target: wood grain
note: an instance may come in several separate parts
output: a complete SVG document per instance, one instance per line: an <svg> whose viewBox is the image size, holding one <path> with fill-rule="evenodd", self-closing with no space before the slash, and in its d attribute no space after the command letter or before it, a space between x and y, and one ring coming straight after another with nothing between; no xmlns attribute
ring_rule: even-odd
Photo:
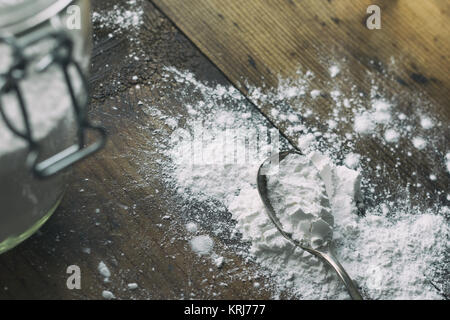
<svg viewBox="0 0 450 320"><path fill-rule="evenodd" d="M280 107L257 99L250 94L252 87L260 87L265 91L278 86L280 78L296 78L298 70L313 72L315 78L308 80L309 87L320 89L327 95L315 101L305 98L305 102L314 112L314 117L303 119L308 128L324 128L332 113L334 102L328 93L337 87L345 94L354 94L355 89L362 97L362 105L370 106L370 96L374 78L379 91L387 98L395 102L397 108L409 116L416 109L422 109L442 123L440 137L431 150L419 151L412 146L411 141L404 141L398 149L388 146L382 141L369 137L358 137L353 150L365 157L376 161L363 163L366 177L372 181L380 194L394 193L398 186L409 186L412 195L420 202L445 204L450 178L444 166L444 158L450 142L450 109L449 105L450 79L449 73L450 31L448 24L450 16L450 4L446 1L399 0L393 1L319 1L315 0L291 1L237 1L201 0L193 1L171 0L154 0L154 2L200 49L263 113L285 133L293 145L297 145L298 132L287 132L290 122L272 115L272 110ZM381 7L381 30L369 30L366 26L366 9L372 3ZM334 63L341 64L343 76L331 79L327 69ZM339 123L340 128L336 133L344 138L345 134L354 134L351 123ZM302 117L302 111L294 104L289 107ZM374 172L377 165L385 168L381 175ZM438 181L430 181L429 174L439 175ZM418 135L427 134L419 130Z"/></svg>
<svg viewBox="0 0 450 320"><path fill-rule="evenodd" d="M293 1L239 1L199 0L193 1L171 0L153 0L197 46L235 83L244 78L254 85L264 83L270 86L277 86L278 75L284 77L295 76L298 67L308 68L323 78L327 73L327 67L320 59L332 58L335 51L349 59L351 63L357 65L352 69L355 80L364 80L361 75L365 69L370 69L369 61L373 59L387 66L392 56L399 58L397 76L414 89L425 91L444 107L447 102L447 94L450 88L450 77L448 72L450 44L450 29L447 24L450 17L450 4L446 1L399 0L375 2L381 7L382 25L381 30L369 30L366 26L366 9L372 2L367 0L347 1L319 1L315 0ZM450 110L446 108L441 110L448 118Z"/></svg>

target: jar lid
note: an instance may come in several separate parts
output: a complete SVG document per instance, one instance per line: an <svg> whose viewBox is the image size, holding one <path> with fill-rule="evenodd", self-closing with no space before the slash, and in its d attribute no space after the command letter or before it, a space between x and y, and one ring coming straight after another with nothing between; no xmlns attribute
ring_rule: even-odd
<svg viewBox="0 0 450 320"><path fill-rule="evenodd" d="M13 35L19 34L40 24L58 13L69 5L74 0L0 0L0 34Z"/></svg>

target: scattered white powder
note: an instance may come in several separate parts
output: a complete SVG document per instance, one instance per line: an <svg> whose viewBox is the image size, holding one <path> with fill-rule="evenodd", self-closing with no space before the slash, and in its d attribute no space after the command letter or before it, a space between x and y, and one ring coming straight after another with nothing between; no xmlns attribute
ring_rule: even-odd
<svg viewBox="0 0 450 320"><path fill-rule="evenodd" d="M334 90L330 92L330 94L333 99L333 100L338 101L338 97L341 96L341 92L338 90Z"/></svg>
<svg viewBox="0 0 450 320"><path fill-rule="evenodd" d="M354 129L357 133L364 134L369 134L373 133L377 125L384 125L390 122L391 118L391 111L392 105L384 100L376 100L372 101L371 109L356 114L354 122Z"/></svg>
<svg viewBox="0 0 450 320"><path fill-rule="evenodd" d="M103 298L109 300L115 299L115 298L114 294L110 291L106 290L103 290L102 295Z"/></svg>
<svg viewBox="0 0 450 320"><path fill-rule="evenodd" d="M388 123L391 119L391 113L390 115L391 105L385 101L381 100L375 100L373 103L373 108L374 112L373 112L372 116L375 122L384 124Z"/></svg>
<svg viewBox="0 0 450 320"><path fill-rule="evenodd" d="M331 119L327 121L327 123L330 129L334 129L336 128L338 124L335 120Z"/></svg>
<svg viewBox="0 0 450 320"><path fill-rule="evenodd" d="M196 233L198 231L198 227L197 224L193 223L194 222L190 222L186 224L186 230L191 233Z"/></svg>
<svg viewBox="0 0 450 320"><path fill-rule="evenodd" d="M310 94L313 99L317 98L320 94L321 93L320 90L315 89L311 91Z"/></svg>
<svg viewBox="0 0 450 320"><path fill-rule="evenodd" d="M315 137L313 134L309 133L310 134L303 135L299 137L298 142L298 146L303 152L308 150L311 144L315 141Z"/></svg>
<svg viewBox="0 0 450 320"><path fill-rule="evenodd" d="M129 290L134 290L138 288L138 284L136 283L129 283L127 286Z"/></svg>
<svg viewBox="0 0 450 320"><path fill-rule="evenodd" d="M418 136L419 137L414 137L412 140L414 147L420 150L426 149L425 148L427 144L427 141L423 138Z"/></svg>
<svg viewBox="0 0 450 320"><path fill-rule="evenodd" d="M334 65L329 68L329 73L332 78L336 77L340 72L340 69L338 65Z"/></svg>
<svg viewBox="0 0 450 320"><path fill-rule="evenodd" d="M343 103L344 107L347 108L351 108L351 104L349 99L348 98L344 98Z"/></svg>
<svg viewBox="0 0 450 320"><path fill-rule="evenodd" d="M331 241L332 237L333 218L325 186L320 175L318 170L314 165L310 158L297 154L290 154L280 162L278 166L270 166L266 175L267 179L267 185L270 201L285 232L292 234L293 238L308 247L317 248L327 245ZM331 172L327 172L327 179L331 179Z"/></svg>
<svg viewBox="0 0 450 320"><path fill-rule="evenodd" d="M355 116L354 125L354 129L357 133L364 134L370 134L373 130L375 128L375 124L368 113L366 112L365 112L363 113Z"/></svg>
<svg viewBox="0 0 450 320"><path fill-rule="evenodd" d="M201 236L197 236L190 240L190 245L193 251L199 255L206 255L210 253L212 251L214 244L213 240L207 235L199 235Z"/></svg>
<svg viewBox="0 0 450 320"><path fill-rule="evenodd" d="M111 276L111 273L109 269L103 261L101 261L98 266L98 270L101 275L107 279Z"/></svg>
<svg viewBox="0 0 450 320"><path fill-rule="evenodd" d="M260 138L267 136L266 123L258 118L250 115L248 109L229 111L223 101L231 101L239 106L242 102L233 87L214 86L210 87L197 80L191 73L168 69L180 83L195 87L204 99L196 106L186 106L187 113L196 115L186 118L185 129L176 129L170 144L170 157L174 167L169 173L176 185L179 196L189 201L201 201L208 205L212 214L225 206L237 222L236 228L250 247L239 253L248 259L253 259L261 268L266 277L275 281L278 290L296 297L308 299L348 299L347 292L335 275L323 262L300 249L295 248L282 237L266 215L256 187L256 172L261 162L280 146L273 147L270 141ZM298 144L317 169L324 184L334 219L334 228L332 245L339 260L361 289L366 298L377 299L441 299L443 294L435 287L434 279L442 287L442 278L436 277L434 265L442 265L446 250L449 229L444 217L449 214L447 207L427 208L413 206L408 197L385 197L370 194L376 185L365 180L367 196L379 204L366 206L364 215L359 215L360 193L360 173L345 166L338 166L330 159L338 159L344 144L329 132L321 132L314 128L307 128L301 123L295 122L289 127L298 132ZM370 110L365 110L353 96L349 101L356 115L353 127L374 136L387 121L392 121L393 105L385 99L372 100ZM292 82L280 82L280 88L266 94L257 88L250 90L252 99L280 104L279 118L289 118L282 104L285 97L297 92L293 99L299 99L301 92L310 92L303 79ZM300 102L296 103L302 115L315 113ZM246 152L238 147L258 145L259 152ZM332 145L329 150L319 146L328 138ZM361 168L366 168L366 159L361 156ZM336 121L347 120L336 113ZM335 95L337 105L343 95ZM210 245L206 251L211 252L213 244L211 239ZM234 238L236 233L232 231L229 238ZM363 123L356 121L362 115ZM346 136L355 139L350 132ZM446 155L446 161L450 161L450 155ZM321 149L322 153L313 151ZM241 152L247 156L240 157Z"/></svg>
<svg viewBox="0 0 450 320"><path fill-rule="evenodd" d="M110 29L112 33L110 36L111 37L116 33L121 33L125 32L129 35L135 36L135 33L140 29L144 22L144 11L142 7L142 0L128 0L118 5L119 4L114 5L112 9L107 11L95 12L92 13L92 21L100 27Z"/></svg>
<svg viewBox="0 0 450 320"><path fill-rule="evenodd" d="M168 118L165 122L169 127L173 129L174 128L176 128L178 124L178 121L177 120L172 118Z"/></svg>
<svg viewBox="0 0 450 320"><path fill-rule="evenodd" d="M223 266L224 262L224 257L220 256L218 258L217 256L214 260L214 264L215 264L217 268L221 268Z"/></svg>
<svg viewBox="0 0 450 320"><path fill-rule="evenodd" d="M434 127L434 123L431 118L427 117L428 116L423 116L420 121L420 123L423 129L430 129Z"/></svg>
<svg viewBox="0 0 450 320"><path fill-rule="evenodd" d="M392 143L398 142L400 136L398 132L394 129L387 129L385 132L384 137L387 142Z"/></svg>
<svg viewBox="0 0 450 320"><path fill-rule="evenodd" d="M354 169L358 167L360 160L361 156L359 154L353 153L349 153L351 154L347 154L344 160L344 164L349 168Z"/></svg>
<svg viewBox="0 0 450 320"><path fill-rule="evenodd" d="M446 154L446 168L448 172L449 174L450 172L450 152Z"/></svg>

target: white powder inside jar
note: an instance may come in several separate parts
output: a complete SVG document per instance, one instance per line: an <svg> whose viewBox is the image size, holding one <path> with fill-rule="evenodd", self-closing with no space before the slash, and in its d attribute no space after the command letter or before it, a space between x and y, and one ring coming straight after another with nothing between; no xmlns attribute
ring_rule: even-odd
<svg viewBox="0 0 450 320"><path fill-rule="evenodd" d="M46 214L49 209L53 207L63 191L66 174L61 174L45 181L40 181L34 178L26 161L29 152L28 143L9 129L2 116L0 118L0 181L8 181L8 184L0 183L0 202L3 208L0 219L0 243L8 237L17 236L27 230ZM46 39L26 47L25 56L33 57L27 67L25 77L18 82L24 99L30 125L32 138L39 144L39 161L63 150L76 142L76 127L72 103L63 74L59 67L55 65L51 65L44 71L37 73L35 69L41 58L46 56L55 44L53 40ZM17 98L13 92L0 94L2 109L10 123L17 130L24 133L24 120ZM6 72L10 67L12 59L9 48L6 44L0 44L0 73ZM82 100L80 93L81 81L72 66L69 71L73 86L78 98ZM80 51L76 41L81 40L74 34L75 45L75 53Z"/></svg>
<svg viewBox="0 0 450 320"><path fill-rule="evenodd" d="M63 74L57 67L52 66L44 72L40 73L36 73L30 70L31 74L20 82L20 86L26 105L33 136L35 140L39 141L45 138L56 127L64 121L69 121L73 116L71 110L72 104L67 89ZM14 134L6 125L2 117L0 117L0 153L0 160L3 154L7 154L26 147L26 142L21 138ZM0 96L3 107L7 117L10 121L18 130L23 131L24 125L19 105L15 94L11 93L7 93ZM0 44L0 69L5 70L9 67L11 60L9 48L4 45ZM49 44L43 41L32 48L38 52L47 50ZM77 91L80 86L79 79L73 75L74 86ZM1 168L7 166L0 161Z"/></svg>
<svg viewBox="0 0 450 320"><path fill-rule="evenodd" d="M29 0L0 0L0 7L6 7L14 5L18 5L21 4L26 1L31 1Z"/></svg>

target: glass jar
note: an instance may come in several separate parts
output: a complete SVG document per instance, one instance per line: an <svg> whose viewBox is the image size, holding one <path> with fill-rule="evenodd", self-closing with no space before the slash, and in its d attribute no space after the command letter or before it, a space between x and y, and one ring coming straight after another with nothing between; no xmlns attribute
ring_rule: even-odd
<svg viewBox="0 0 450 320"><path fill-rule="evenodd" d="M57 208L63 196L66 187L69 168L74 163L99 150L105 144L106 134L102 128L93 125L87 120L86 111L88 100L86 76L90 62L91 42L90 8L88 0L0 0L0 253L12 248L30 236L42 226ZM96 140L85 147L87 130L96 132Z"/></svg>

